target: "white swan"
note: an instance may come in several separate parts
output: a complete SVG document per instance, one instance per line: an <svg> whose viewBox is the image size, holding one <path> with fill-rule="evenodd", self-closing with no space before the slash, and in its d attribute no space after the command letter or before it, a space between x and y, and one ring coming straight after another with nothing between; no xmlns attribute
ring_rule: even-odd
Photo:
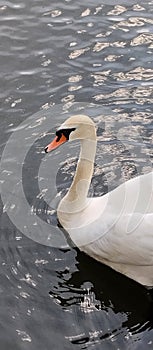
<svg viewBox="0 0 153 350"><path fill-rule="evenodd" d="M84 115L77 115L71 117L65 121L57 131L56 138L44 149L47 153L65 142L80 139L81 145L81 150L75 175L71 186L68 192L61 201L58 207L57 212L59 220L62 225L69 234L72 240L79 249L85 252L92 257L119 272L146 286L153 286L153 172L139 176L124 183L112 191L100 197L91 198L87 197L92 175L97 141L95 125L91 119Z"/></svg>

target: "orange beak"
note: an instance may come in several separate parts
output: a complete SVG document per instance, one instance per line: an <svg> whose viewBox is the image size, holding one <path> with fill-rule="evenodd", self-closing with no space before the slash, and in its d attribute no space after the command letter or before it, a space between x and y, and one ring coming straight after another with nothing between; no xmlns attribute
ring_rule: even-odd
<svg viewBox="0 0 153 350"><path fill-rule="evenodd" d="M62 137L61 135L60 140L58 136L56 136L54 140L49 144L45 147L45 152L47 153L57 148L68 140L67 139L62 133Z"/></svg>

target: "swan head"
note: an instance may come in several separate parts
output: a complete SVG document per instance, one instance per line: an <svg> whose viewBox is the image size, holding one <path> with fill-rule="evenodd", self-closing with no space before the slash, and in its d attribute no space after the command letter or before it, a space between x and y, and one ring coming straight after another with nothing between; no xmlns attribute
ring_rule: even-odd
<svg viewBox="0 0 153 350"><path fill-rule="evenodd" d="M95 125L91 118L85 115L74 115L69 118L57 129L55 138L50 144L45 147L45 152L47 153L55 149L64 143L68 141L79 140L77 139L82 140L95 141L96 139L96 130Z"/></svg>

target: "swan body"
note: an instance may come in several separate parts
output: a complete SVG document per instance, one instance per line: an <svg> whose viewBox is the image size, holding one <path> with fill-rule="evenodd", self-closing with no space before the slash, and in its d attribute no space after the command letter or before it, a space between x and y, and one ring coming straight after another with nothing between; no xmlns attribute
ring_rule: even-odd
<svg viewBox="0 0 153 350"><path fill-rule="evenodd" d="M90 198L87 196L93 172L93 167L96 150L97 141L95 125L91 119L84 115L77 115L71 117L65 121L57 131L57 135L54 141L45 148L46 153L56 148L64 142L79 139L81 144L81 149L76 171L72 184L67 194L61 201L57 209L57 213L60 223L69 234L71 239L78 248L97 260L109 266L119 272L146 286L153 286L153 172L136 177L122 184L112 191L100 197Z"/></svg>

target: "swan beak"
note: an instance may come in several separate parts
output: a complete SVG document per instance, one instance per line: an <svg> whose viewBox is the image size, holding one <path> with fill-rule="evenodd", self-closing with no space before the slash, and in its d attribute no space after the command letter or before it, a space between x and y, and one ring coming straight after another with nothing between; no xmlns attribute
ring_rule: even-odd
<svg viewBox="0 0 153 350"><path fill-rule="evenodd" d="M66 137L65 137L63 133L60 138L60 140L58 136L56 136L54 140L49 144L45 147L45 152L47 153L57 148L61 145L67 141L68 141Z"/></svg>

